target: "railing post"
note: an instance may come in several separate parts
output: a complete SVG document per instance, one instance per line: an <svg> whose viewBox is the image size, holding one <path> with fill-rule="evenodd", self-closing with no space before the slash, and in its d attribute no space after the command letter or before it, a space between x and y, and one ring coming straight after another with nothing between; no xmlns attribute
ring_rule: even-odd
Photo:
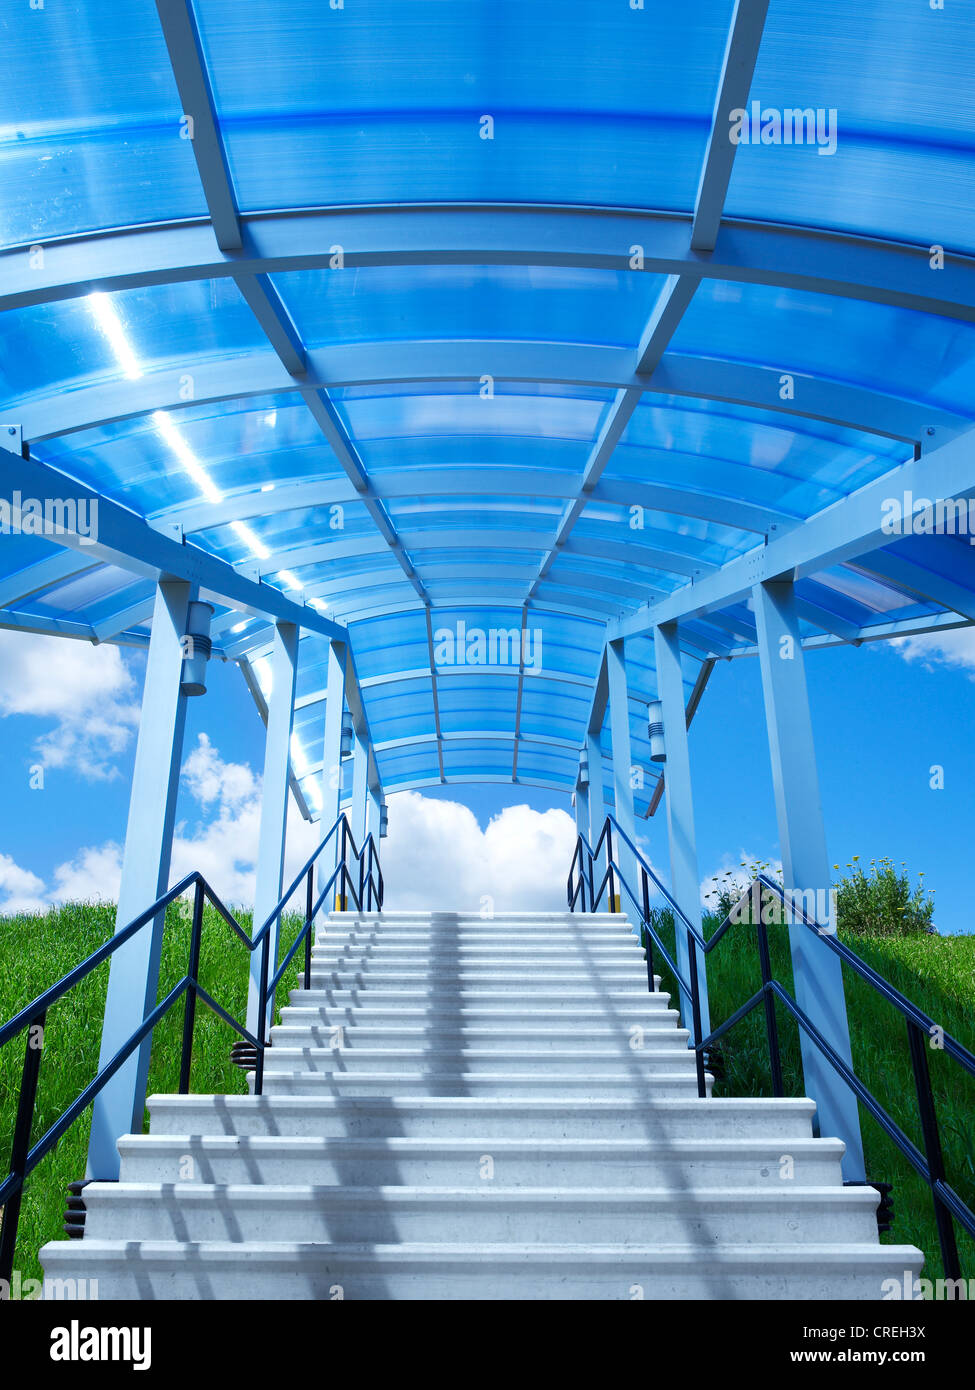
<svg viewBox="0 0 975 1390"><path fill-rule="evenodd" d="M594 913L596 909L594 885L594 871L593 856L587 849L586 854L589 894L589 911ZM580 872L583 869L580 863Z"/></svg>
<svg viewBox="0 0 975 1390"><path fill-rule="evenodd" d="M961 1270L951 1213L936 1190L936 1183L947 1179L928 1062L926 1036L913 1020L907 1019L907 1028L925 1152L945 1277L952 1280L961 1278Z"/></svg>
<svg viewBox="0 0 975 1390"><path fill-rule="evenodd" d="M314 866L310 866L308 871L306 885L306 909L305 916L306 928L304 957L305 967L305 988L310 989L312 946L312 939L315 929L312 920L314 908Z"/></svg>
<svg viewBox="0 0 975 1390"><path fill-rule="evenodd" d="M188 969L190 979L185 998L184 1018L179 1088L179 1094L189 1094L190 1085L193 1041L197 995L197 983L199 971L204 903L203 885L198 881L195 886Z"/></svg>
<svg viewBox="0 0 975 1390"><path fill-rule="evenodd" d="M27 1157L29 1152L46 1018L45 1013L41 1013L27 1026L25 1053L11 1152L10 1173L19 1179L19 1184L7 1199L0 1228L0 1277L9 1291L12 1276Z"/></svg>
<svg viewBox="0 0 975 1390"><path fill-rule="evenodd" d="M605 843L606 847L608 876L607 881L609 897L609 912L621 910L621 904L614 906L616 896L615 889L615 876L613 868L613 847L611 823L607 820L605 831Z"/></svg>
<svg viewBox="0 0 975 1390"><path fill-rule="evenodd" d="M700 983L697 971L697 944L694 937L688 932L688 960L690 976L693 1029L693 1040L695 1051L698 1092L699 1098L707 1098L706 1078L702 1042Z"/></svg>
<svg viewBox="0 0 975 1390"><path fill-rule="evenodd" d="M772 976L767 927L760 909L757 926L759 955L763 988L763 997L774 1097L781 1097L785 1095L774 998L770 988Z"/></svg>
<svg viewBox="0 0 975 1390"><path fill-rule="evenodd" d="M641 877L643 916L644 922L643 934L646 952L648 986L651 993L655 992L655 977L653 951L653 940L649 928L650 907L649 880L645 867L641 865Z"/></svg>
<svg viewBox="0 0 975 1390"><path fill-rule="evenodd" d="M259 997L260 1005L258 1016L256 1036L259 1044L256 1061L254 1095L261 1095L263 1091L264 1065L264 1053L266 1044L268 1011L267 1004L269 965L270 933L266 932L261 943L261 962L259 976Z"/></svg>

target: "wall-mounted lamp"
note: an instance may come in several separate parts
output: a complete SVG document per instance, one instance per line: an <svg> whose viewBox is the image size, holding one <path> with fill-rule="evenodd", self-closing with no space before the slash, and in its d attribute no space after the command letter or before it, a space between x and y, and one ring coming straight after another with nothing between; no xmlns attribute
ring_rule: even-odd
<svg viewBox="0 0 975 1390"><path fill-rule="evenodd" d="M204 602L192 602L188 605L186 631L181 640L184 656L180 684L181 693L187 696L198 696L206 693L206 668L212 649L210 634L210 624L215 609L209 604Z"/></svg>
<svg viewBox="0 0 975 1390"><path fill-rule="evenodd" d="M666 751L665 744L662 705L661 701L653 701L648 704L648 726L651 754L651 761L658 763L666 763Z"/></svg>
<svg viewBox="0 0 975 1390"><path fill-rule="evenodd" d="M578 788L582 789L588 787L589 783L589 775L588 752L584 749L581 754L577 783Z"/></svg>
<svg viewBox="0 0 975 1390"><path fill-rule="evenodd" d="M379 832L380 838L386 838L388 831L388 813L386 804L381 804L379 811Z"/></svg>
<svg viewBox="0 0 975 1390"><path fill-rule="evenodd" d="M346 758L352 755L354 747L354 726L352 714L347 711L343 714L342 723L340 752L342 757Z"/></svg>

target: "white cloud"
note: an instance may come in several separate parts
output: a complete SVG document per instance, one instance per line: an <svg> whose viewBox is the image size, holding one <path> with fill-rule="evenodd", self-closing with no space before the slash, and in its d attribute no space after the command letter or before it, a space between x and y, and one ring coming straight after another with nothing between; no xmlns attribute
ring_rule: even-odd
<svg viewBox="0 0 975 1390"><path fill-rule="evenodd" d="M44 890L43 881L33 873L18 866L9 855L0 854L0 913L11 915L21 913L44 912L48 905L43 896Z"/></svg>
<svg viewBox="0 0 975 1390"><path fill-rule="evenodd" d="M51 896L54 902L84 901L117 901L121 875L122 849L115 842L107 842L101 846L82 848L73 859L59 865L55 870L55 885Z"/></svg>
<svg viewBox="0 0 975 1390"><path fill-rule="evenodd" d="M969 626L935 633L892 639L892 644L906 661L920 662L929 670L941 664L975 671L975 627Z"/></svg>
<svg viewBox="0 0 975 1390"><path fill-rule="evenodd" d="M494 911L562 910L565 906L565 882L576 839L575 824L565 811L554 809L541 813L525 805L507 807L482 830L470 809L458 802L429 798L415 792L402 792L389 797L389 835L380 848L386 888L386 906L391 909L481 910L483 898L492 900Z"/></svg>
<svg viewBox="0 0 975 1390"><path fill-rule="evenodd" d="M118 648L38 634L0 630L0 717L27 715L54 720L54 727L35 740L32 749L38 761L47 768L70 768L90 780L108 780L118 775L113 761L127 747L139 718L139 707L134 698L136 683Z"/></svg>
<svg viewBox="0 0 975 1390"><path fill-rule="evenodd" d="M462 804L405 791L389 798L389 835L380 848L387 893L386 906L392 909L480 910L488 899L496 911L561 910L565 905L565 881L576 838L574 820L563 810L536 811L524 804L506 808L482 830L470 809ZM200 808L199 818L186 817L178 824L174 841L171 883L198 869L229 906L253 904L260 817L260 779L248 765L226 762L203 733L183 764L183 786ZM55 869L50 890L34 875L0 859L0 894L36 908L68 900L115 900L120 882L122 850L117 843L85 847ZM292 802L289 806L285 882L289 883L320 841L321 825L304 823ZM3 910L16 910L0 898Z"/></svg>

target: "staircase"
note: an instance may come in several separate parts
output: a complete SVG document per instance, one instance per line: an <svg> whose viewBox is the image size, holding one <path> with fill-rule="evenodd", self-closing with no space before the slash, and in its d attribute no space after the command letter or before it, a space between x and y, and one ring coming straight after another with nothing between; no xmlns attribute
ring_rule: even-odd
<svg viewBox="0 0 975 1390"><path fill-rule="evenodd" d="M49 1243L40 1254L48 1278L97 1278L99 1298L264 1299L877 1299L883 1280L920 1272L919 1250L878 1244L875 1189L841 1186L841 1142L812 1136L813 1104L805 1099L698 1099L694 1057L667 994L649 991L644 954L623 915L388 913L332 916L314 948L309 986L293 992L267 1052L263 1096L152 1096L150 1133L121 1139L121 1181L87 1186L85 1239Z"/></svg>

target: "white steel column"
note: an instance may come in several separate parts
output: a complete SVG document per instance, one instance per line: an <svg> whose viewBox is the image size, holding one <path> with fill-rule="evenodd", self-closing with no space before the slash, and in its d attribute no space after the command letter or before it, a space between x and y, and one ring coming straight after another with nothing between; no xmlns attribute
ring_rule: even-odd
<svg viewBox="0 0 975 1390"><path fill-rule="evenodd" d="M327 835L340 815L342 790L342 761L341 750L343 717L345 710L345 693L347 646L343 641L330 641L327 672L322 780L322 809L321 820L322 836ZM342 833L337 830L331 845L319 857L316 876L317 886L316 895L320 894L337 865ZM332 909L341 884L336 883L323 905L323 914Z"/></svg>
<svg viewBox="0 0 975 1390"><path fill-rule="evenodd" d="M365 840L368 790L369 749L365 736L356 732L355 738L352 799L350 822L354 841L359 850Z"/></svg>
<svg viewBox="0 0 975 1390"><path fill-rule="evenodd" d="M167 890L187 701L180 689L187 610L196 588L185 581L163 580L157 584L131 792L115 931L125 927ZM116 952L111 961L98 1068L108 1064L156 1004L164 919L162 913ZM151 1041L148 1037L94 1099L88 1158L88 1177L115 1181L119 1172L118 1137L142 1130Z"/></svg>
<svg viewBox="0 0 975 1390"><path fill-rule="evenodd" d="M266 735L253 924L252 934L258 931L280 900L283 884L292 731L293 727L299 633L296 624L280 622L275 625L271 661L272 685L267 697L269 709ZM246 1027L253 1033L257 1032L262 951L260 947L252 953ZM268 980L276 969L280 923L278 919L269 932ZM271 1007L269 1003L266 1018L270 1021Z"/></svg>
<svg viewBox="0 0 975 1390"><path fill-rule="evenodd" d="M785 889L823 894L828 903L831 884L802 647L792 582L776 580L754 586L753 595ZM841 962L810 928L798 923L789 927L796 1000L835 1051L850 1066L852 1062ZM806 1091L817 1103L817 1125L822 1136L839 1137L847 1144L842 1169L846 1180L861 1181L865 1175L857 1100L800 1029L801 1050ZM834 921L823 923L835 931Z"/></svg>
<svg viewBox="0 0 975 1390"><path fill-rule="evenodd" d="M671 890L676 901L696 928L701 927L700 890L681 662L677 623L656 626L654 633L655 660L658 696L662 705L666 762L665 786L670 860ZM710 1033L705 957L698 947L697 970L701 1012L702 1037ZM690 980L688 933L675 922L677 963L685 979ZM694 1032L691 1002L681 987L681 1017L684 1026Z"/></svg>
<svg viewBox="0 0 975 1390"><path fill-rule="evenodd" d="M618 825L635 845L636 839L633 793L631 782L632 763L624 641L618 640L608 644L606 651L610 714L615 815ZM613 837L614 856L623 873L630 888L639 901L640 888L635 859L626 846L615 833ZM633 902L617 882L617 890L620 900L617 910L629 913L633 922L636 909Z"/></svg>

